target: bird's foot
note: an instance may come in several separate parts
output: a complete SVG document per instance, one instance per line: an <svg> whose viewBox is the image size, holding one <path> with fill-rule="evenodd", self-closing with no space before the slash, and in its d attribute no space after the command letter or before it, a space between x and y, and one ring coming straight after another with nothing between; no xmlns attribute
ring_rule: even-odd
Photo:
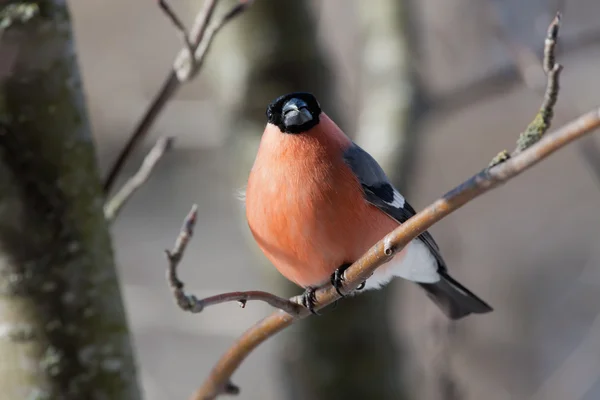
<svg viewBox="0 0 600 400"><path fill-rule="evenodd" d="M340 291L343 287L344 282L345 278L344 275L345 271L349 268L351 264L342 264L339 268L335 270L331 277L331 282L334 287L336 291L342 298L347 297ZM356 289L356 291L364 289L366 282L362 282Z"/></svg>
<svg viewBox="0 0 600 400"><path fill-rule="evenodd" d="M316 301L315 293L316 289L313 287L308 286L305 290L305 291L302 295L302 305L309 310L312 314L316 315L320 315L314 309L314 308Z"/></svg>
<svg viewBox="0 0 600 400"><path fill-rule="evenodd" d="M344 277L344 272L348 269L351 264L347 263L342 265L336 269L334 273L331 276L331 283L335 289L338 294L339 294L342 298L346 296L341 292L345 278Z"/></svg>

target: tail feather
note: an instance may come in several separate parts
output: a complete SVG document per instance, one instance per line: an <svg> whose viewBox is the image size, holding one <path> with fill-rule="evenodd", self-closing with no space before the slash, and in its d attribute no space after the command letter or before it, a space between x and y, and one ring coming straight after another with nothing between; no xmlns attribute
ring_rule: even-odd
<svg viewBox="0 0 600 400"><path fill-rule="evenodd" d="M427 292L427 294L449 319L456 320L462 318L472 313L487 313L493 311L492 307L478 297L454 279L445 271L438 271L441 279L438 282L431 284L420 283L419 285Z"/></svg>

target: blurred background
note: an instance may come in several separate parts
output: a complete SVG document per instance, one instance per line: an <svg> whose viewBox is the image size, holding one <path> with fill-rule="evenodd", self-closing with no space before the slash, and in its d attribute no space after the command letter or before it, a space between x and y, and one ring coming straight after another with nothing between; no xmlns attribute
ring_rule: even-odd
<svg viewBox="0 0 600 400"><path fill-rule="evenodd" d="M189 291L200 296L235 290L262 289L292 296L301 290L286 283L262 257L248 233L242 205L236 196L245 183L265 123L264 108L274 98L291 90L316 93L327 113L380 163L418 211L487 164L499 150L513 148L515 140L539 109L545 80L539 61L547 28L557 9L564 11L557 58L565 66L553 126L557 127L600 103L600 3L596 0L438 0L308 1L257 0L249 11L222 29L197 80L185 85L168 105L149 135L127 164L118 184L134 172L159 136L177 136L177 142L112 226L113 242L145 400L187 398L236 337L271 310L262 304L251 303L243 310L233 303L213 307L196 316L178 310L164 279L164 249L171 247L191 203L199 204L199 224L180 269ZM324 316L305 320L256 349L233 377L242 390L240 399L481 399L592 400L600 397L600 180L582 157L582 147L596 143L588 140L568 147L522 176L460 209L431 229L454 276L495 308L495 312L450 324L415 285L397 280L385 290L344 301ZM99 163L104 175L164 79L181 44L178 34L153 1L71 1L70 5L78 55ZM170 0L188 27L202 4L199 0Z"/></svg>

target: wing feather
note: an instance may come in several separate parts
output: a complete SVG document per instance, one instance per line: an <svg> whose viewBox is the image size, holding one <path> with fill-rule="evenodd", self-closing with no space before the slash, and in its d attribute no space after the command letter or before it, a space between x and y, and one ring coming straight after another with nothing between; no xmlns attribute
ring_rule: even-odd
<svg viewBox="0 0 600 400"><path fill-rule="evenodd" d="M353 145L344 152L344 159L357 177L363 189L366 201L375 206L392 218L402 224L417 213L415 210L393 186L383 170L374 158L364 150L354 143ZM426 231L417 237L428 247L428 248L437 260L439 269L446 271L446 264L440 253L439 247L429 232Z"/></svg>

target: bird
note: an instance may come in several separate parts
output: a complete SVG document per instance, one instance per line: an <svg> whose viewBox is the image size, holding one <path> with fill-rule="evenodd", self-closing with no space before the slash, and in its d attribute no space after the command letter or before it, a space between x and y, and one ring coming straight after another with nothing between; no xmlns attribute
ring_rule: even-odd
<svg viewBox="0 0 600 400"><path fill-rule="evenodd" d="M307 92L293 92L278 97L269 104L266 110L267 121L248 179L245 191L246 219L254 240L266 257L284 277L305 289L302 296L302 304L315 314L315 289L330 281L343 298L344 271L384 236L416 214L415 210L392 184L381 167L373 157L351 140L322 109L315 96ZM356 290L378 290L397 277L417 283L449 319L456 320L471 314L481 314L494 311L489 305L451 277L438 245L429 232L425 231L406 246L387 263L376 269Z"/></svg>

